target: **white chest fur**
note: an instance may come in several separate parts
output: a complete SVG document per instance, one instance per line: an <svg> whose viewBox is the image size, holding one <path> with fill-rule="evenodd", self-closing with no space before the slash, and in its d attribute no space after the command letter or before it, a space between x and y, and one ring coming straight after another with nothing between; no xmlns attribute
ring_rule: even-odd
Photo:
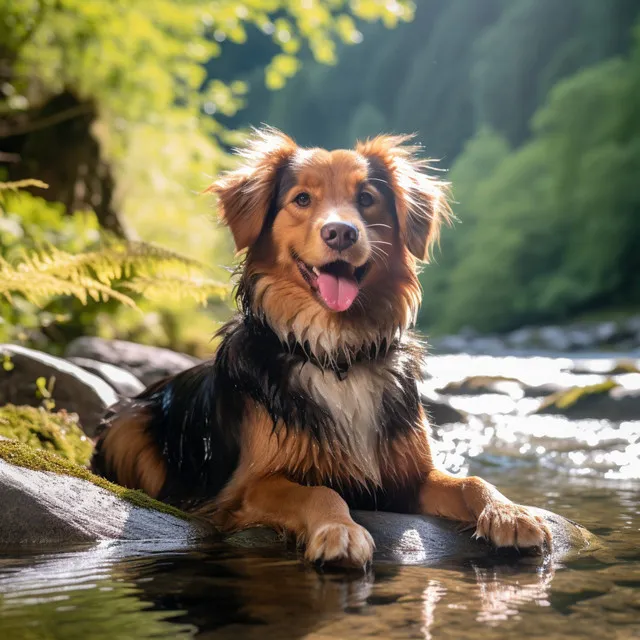
<svg viewBox="0 0 640 640"><path fill-rule="evenodd" d="M298 368L295 374L302 389L331 413L337 432L337 439L343 446L349 449L345 452L360 470L374 483L379 483L380 479L378 441L380 430L379 418L384 389L389 380L388 372L384 365L372 363L355 363L350 369L345 379L340 380L333 371L321 369L309 363Z"/></svg>

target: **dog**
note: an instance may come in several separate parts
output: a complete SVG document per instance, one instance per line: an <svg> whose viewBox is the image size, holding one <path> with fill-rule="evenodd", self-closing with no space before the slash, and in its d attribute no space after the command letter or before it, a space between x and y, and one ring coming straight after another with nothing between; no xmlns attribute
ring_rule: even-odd
<svg viewBox="0 0 640 640"><path fill-rule="evenodd" d="M451 218L446 185L433 177L408 137L384 135L357 144L354 150L301 149L291 138L273 128L258 129L240 154L240 167L221 176L207 191L217 195L221 219L231 230L238 252L245 252L236 295L239 313L218 332L219 345L213 359L154 384L134 399L117 406L105 417L93 461L93 469L110 480L187 509L227 532L262 525L295 536L308 561L364 566L371 561L375 545L369 533L352 519L349 509L373 509L441 516L475 526L476 534L498 546L551 548L551 533L543 519L507 498L480 477L455 478L433 467L427 421L418 392L424 347L412 332L421 298L418 268L439 236L439 226Z"/></svg>

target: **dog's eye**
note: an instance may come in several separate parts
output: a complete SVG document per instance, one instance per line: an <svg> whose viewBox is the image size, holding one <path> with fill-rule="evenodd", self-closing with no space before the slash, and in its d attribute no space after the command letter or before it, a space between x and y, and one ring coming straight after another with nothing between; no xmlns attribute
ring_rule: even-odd
<svg viewBox="0 0 640 640"><path fill-rule="evenodd" d="M311 197L309 193L305 192L300 192L294 199L294 201L299 207L304 208L309 206L311 202Z"/></svg>
<svg viewBox="0 0 640 640"><path fill-rule="evenodd" d="M374 198L371 193L365 191L361 191L358 197L358 203L361 207L366 208L371 207L374 203Z"/></svg>

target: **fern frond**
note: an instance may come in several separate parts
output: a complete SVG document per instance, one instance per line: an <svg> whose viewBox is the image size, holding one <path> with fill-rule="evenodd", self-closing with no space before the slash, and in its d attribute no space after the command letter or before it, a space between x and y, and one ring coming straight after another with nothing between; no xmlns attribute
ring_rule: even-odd
<svg viewBox="0 0 640 640"><path fill-rule="evenodd" d="M24 188L33 187L47 189L49 185L41 180L33 179L30 178L17 181L9 182L0 182L0 191L17 191Z"/></svg>
<svg viewBox="0 0 640 640"><path fill-rule="evenodd" d="M121 243L111 241L98 250L72 254L53 247L23 254L21 260L13 262L0 258L0 294L11 301L12 294L19 294L40 307L49 298L60 295L70 295L76 297L85 305L90 298L97 301L112 298L128 306L136 307L133 298L113 287L117 285L144 296L155 296L162 290L164 296L173 295L180 298L190 297L203 305L208 298L223 298L229 288L206 277L206 267L196 261L166 249L140 242Z"/></svg>
<svg viewBox="0 0 640 640"><path fill-rule="evenodd" d="M28 269L29 265L22 263L15 266L0 257L0 294L11 302L13 294L19 294L37 306L41 306L49 299L55 296L69 295L77 298L85 305L89 298L104 301L112 298L130 307L136 307L134 300L130 297L95 279L85 276L80 276L72 280L49 273L44 273Z"/></svg>
<svg viewBox="0 0 640 640"><path fill-rule="evenodd" d="M185 277L165 275L150 277L136 277L123 284L124 287L150 300L164 300L168 297L175 300L192 299L204 307L210 298L219 299L223 298L230 289L227 285L207 278Z"/></svg>

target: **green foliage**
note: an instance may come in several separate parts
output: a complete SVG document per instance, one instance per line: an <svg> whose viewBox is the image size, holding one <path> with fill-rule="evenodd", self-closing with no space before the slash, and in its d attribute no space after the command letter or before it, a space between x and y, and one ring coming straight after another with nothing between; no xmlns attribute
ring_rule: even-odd
<svg viewBox="0 0 640 640"><path fill-rule="evenodd" d="M190 300L202 305L211 300L220 300L228 296L228 286L211 278L199 262L166 249L145 243L121 240L102 234L94 215L90 213L65 216L61 205L18 191L25 183L0 183L0 295L5 297L1 303L4 339L19 339L22 333L64 319L55 309L65 305L61 296L73 296L84 306L89 305L96 314L104 309L104 301L113 300L141 312L136 300L170 299L179 303Z"/></svg>
<svg viewBox="0 0 640 640"><path fill-rule="evenodd" d="M447 293L441 303L441 323L446 329L471 325L483 330L508 329L527 321L563 318L600 304L640 303L640 259L637 248L640 237L640 186L637 179L640 169L640 82L640 46L626 59L614 59L585 70L557 85L533 120L534 136L527 144L507 155L503 150L496 154L497 138L482 132L459 158L452 172L453 183L458 185L461 217L472 224L456 238L453 263L445 276ZM484 164L490 172L474 174L468 168ZM499 161L491 168L490 155Z"/></svg>
<svg viewBox="0 0 640 640"><path fill-rule="evenodd" d="M210 273L198 280L175 269L156 274L138 272L126 291L99 277L105 260L113 257L114 245L95 253L96 218L91 211L70 216L64 205L21 194L0 219L5 294L15 290L17 274L29 271L31 287L11 307L0 301L0 334L31 338L45 320L47 337L59 343L88 330L107 336L151 341L204 355L214 322L229 314L222 304L204 313L184 297L220 297L219 281L229 276L222 266L233 261L232 245L213 223L210 198L198 195L214 175L231 164L227 147L240 141L243 133L229 130L225 122L245 104L247 84L236 76L230 47L252 52L246 43L248 32L268 43L257 77L271 89L280 87L299 70L302 51L324 64L336 63L337 42L355 44L362 38L354 19L370 22L381 21L388 27L412 19L414 8L409 0L383 4L377 0L315 0L303 3L296 0L157 0L0 0L0 163L4 155L3 140L10 139L8 156L17 136L27 136L23 149L29 149L29 136L37 134L46 159L43 172L58 162L56 135L45 135L58 123L72 124L85 116L93 118L90 149L106 160L115 181L114 204L130 238L166 248L208 265ZM82 299L83 295L113 302L99 305L58 304L55 299L36 315L32 303L47 294L73 294ZM87 170L82 162L63 173L56 194L74 193L80 188L75 175ZM143 318L113 304L114 297L126 305L135 293L153 301L140 303ZM52 114L45 112L51 98L70 93L73 106ZM68 278L69 256L85 251L85 265ZM48 249L27 261L17 255L23 243ZM123 250L128 261L144 245L137 243ZM95 173L104 176L105 164L98 164ZM45 176L23 167L27 174L39 178ZM62 314L71 321L61 326Z"/></svg>
<svg viewBox="0 0 640 640"><path fill-rule="evenodd" d="M376 26L363 28L363 43L334 68L321 68L303 59L306 70L268 100L266 107L257 104L236 116L234 122L243 124L243 118L268 121L287 130L305 145L350 146L354 139L384 130L400 132L416 131L427 153L451 169L455 212L460 222L444 232L435 263L426 267L421 279L425 293L419 323L433 331L451 331L469 325L485 331L507 330L520 324L559 320L598 308L640 305L639 259L638 140L640 129L638 51L633 49L632 26L640 15L640 4L626 0L566 0L434 0L420 4L414 21L386 34ZM255 90L249 82L249 102Z"/></svg>
<svg viewBox="0 0 640 640"><path fill-rule="evenodd" d="M380 131L417 132L428 153L450 169L458 224L443 233L441 251L422 277L426 300L419 321L433 330L450 331L469 324L484 330L503 330L524 323L562 319L598 308L640 305L638 195L639 132L638 49L633 52L632 26L640 15L640 4L627 0L431 0L422 3L332 0L301 3L293 0L247 1L164 0L160 2L83 0L5 0L0 5L0 58L13 74L0 88L0 143L17 115L29 115L65 86L81 100L74 110L96 106L100 117L92 129L115 174L118 209L136 239L161 246L209 265L214 281L226 277L220 267L233 259L229 238L210 224L210 202L199 194L211 176L230 165L227 148L241 139L243 126L265 122L283 128L302 144L339 147ZM73 306L71 322L56 331L60 342L92 325L99 334L141 339L202 353L195 334L210 335L212 322L227 315L222 304L205 315L187 304L167 301L164 291L183 292L181 279L153 284L140 276L134 288L119 291L128 297L141 292L154 300L142 303L144 322L129 308L109 302L101 313ZM18 218L0 219L0 235L4 241L17 225L53 224L65 241L40 240L70 254L85 250L91 243L82 237L96 232L91 212L74 217L75 233L67 233L62 209L35 199L21 203ZM53 303L45 313L70 313ZM28 126L47 126L37 118Z"/></svg>
<svg viewBox="0 0 640 640"><path fill-rule="evenodd" d="M83 466L88 465L93 451L93 447L90 441L84 434L78 422L78 416L64 411L53 413L41 408L8 404L0 408L0 435L33 448L53 452L72 463Z"/></svg>

